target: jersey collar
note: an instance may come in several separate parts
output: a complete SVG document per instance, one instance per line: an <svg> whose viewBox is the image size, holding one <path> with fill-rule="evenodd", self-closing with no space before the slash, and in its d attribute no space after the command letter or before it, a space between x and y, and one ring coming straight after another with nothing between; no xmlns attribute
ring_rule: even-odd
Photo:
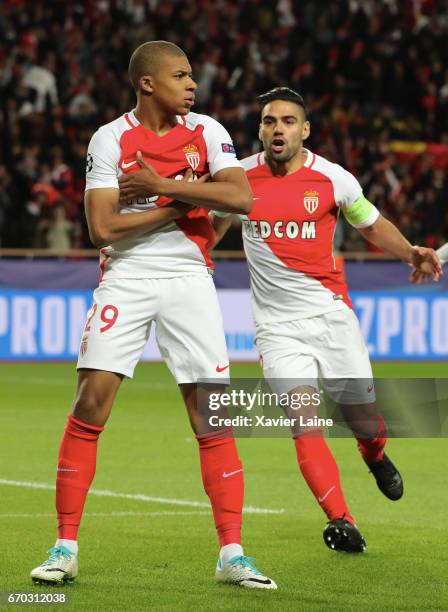
<svg viewBox="0 0 448 612"><path fill-rule="evenodd" d="M131 123L134 127L141 125L135 114L135 109L134 107L127 115ZM187 122L185 117L183 116L178 115L176 117L177 119L177 123L186 126Z"/></svg>
<svg viewBox="0 0 448 612"><path fill-rule="evenodd" d="M136 127L141 124L140 123L135 114L135 110L137 110L135 108L131 110L127 115L130 122L134 127Z"/></svg>

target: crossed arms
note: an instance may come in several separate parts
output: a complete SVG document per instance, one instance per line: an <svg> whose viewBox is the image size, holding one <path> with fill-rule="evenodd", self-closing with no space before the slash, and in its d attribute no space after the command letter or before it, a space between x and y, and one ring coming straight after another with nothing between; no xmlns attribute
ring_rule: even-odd
<svg viewBox="0 0 448 612"><path fill-rule="evenodd" d="M252 193L245 172L240 168L226 168L216 173L211 182L207 182L209 175L205 175L196 181L190 182L192 172L188 170L182 181L163 178L137 154L137 160L142 170L138 172L120 177L119 182L120 188L100 188L87 190L85 198L85 208L90 237L94 245L99 248L125 238L141 236L183 216L194 206L237 213L249 213L252 206ZM145 211L135 214L119 214L120 203L154 194L163 195L174 199L173 203L164 207Z"/></svg>

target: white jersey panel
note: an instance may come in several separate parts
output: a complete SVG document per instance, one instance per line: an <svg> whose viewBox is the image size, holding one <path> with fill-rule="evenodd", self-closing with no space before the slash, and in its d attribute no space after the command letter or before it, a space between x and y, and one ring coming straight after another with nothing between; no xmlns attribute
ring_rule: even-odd
<svg viewBox="0 0 448 612"><path fill-rule="evenodd" d="M260 165L260 162L264 160L264 152L260 153L257 153L245 158L241 161L241 163L243 167L246 172Z"/></svg>
<svg viewBox="0 0 448 612"><path fill-rule="evenodd" d="M180 230L176 223L172 222L162 228L139 237L118 241L100 251L105 259L103 266L108 278L166 278L199 273L207 275L209 272L199 247Z"/></svg>
<svg viewBox="0 0 448 612"><path fill-rule="evenodd" d="M335 195L335 205L346 210L353 206L362 194L362 187L356 178L349 172L339 165L331 162L322 157L316 155L313 169L326 175L332 182ZM370 226L377 220L380 214L377 208L373 206L373 210L367 219L361 223L354 225L358 229Z"/></svg>
<svg viewBox="0 0 448 612"><path fill-rule="evenodd" d="M124 131L131 128L124 118L120 117L112 122L101 127L93 134L88 147L86 173L86 191L91 189L102 188L119 188L118 182L118 178L121 173L118 166L121 153L120 144L120 138Z"/></svg>
<svg viewBox="0 0 448 612"><path fill-rule="evenodd" d="M349 172L340 166L320 156L315 155L315 160L313 164L313 170L320 172L329 178L332 182L335 196L335 204L339 207L351 207L362 194L362 187L356 178Z"/></svg>
<svg viewBox="0 0 448 612"><path fill-rule="evenodd" d="M316 279L288 267L276 256L262 239L251 238L247 236L245 229L245 223L251 223L243 218L243 240L250 273L253 311L255 324L259 326L267 323L296 320L312 317L328 312L347 308L340 296L336 296Z"/></svg>
<svg viewBox="0 0 448 612"><path fill-rule="evenodd" d="M212 177L221 170L228 168L241 168L242 166L240 162L236 157L233 143L229 133L218 121L209 116L195 113L189 113L186 117L186 126L194 130L198 124L204 126L203 136L206 143L208 156L207 157L210 173Z"/></svg>

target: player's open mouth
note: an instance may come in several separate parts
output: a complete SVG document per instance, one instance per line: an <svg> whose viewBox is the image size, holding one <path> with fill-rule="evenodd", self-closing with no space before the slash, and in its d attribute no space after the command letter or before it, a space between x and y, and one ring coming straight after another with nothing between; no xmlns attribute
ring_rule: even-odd
<svg viewBox="0 0 448 612"><path fill-rule="evenodd" d="M186 104L190 107L194 106L195 100L194 98L187 98L189 99L185 99Z"/></svg>
<svg viewBox="0 0 448 612"><path fill-rule="evenodd" d="M271 149L276 153L281 153L284 149L286 146L286 141L281 138L274 138L271 144Z"/></svg>

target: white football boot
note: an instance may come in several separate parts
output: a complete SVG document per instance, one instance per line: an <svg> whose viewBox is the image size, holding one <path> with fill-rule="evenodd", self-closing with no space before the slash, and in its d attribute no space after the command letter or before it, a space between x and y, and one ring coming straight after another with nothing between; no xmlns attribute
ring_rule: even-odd
<svg viewBox="0 0 448 612"><path fill-rule="evenodd" d="M78 563L77 556L64 546L55 546L48 551L50 557L39 566L32 570L30 575L34 583L57 584L61 584L72 581L78 576Z"/></svg>
<svg viewBox="0 0 448 612"><path fill-rule="evenodd" d="M253 562L256 560L252 557L242 556L235 556L226 562L218 561L215 575L217 582L231 584L249 588L268 589L278 589L275 582L261 573L255 566Z"/></svg>

